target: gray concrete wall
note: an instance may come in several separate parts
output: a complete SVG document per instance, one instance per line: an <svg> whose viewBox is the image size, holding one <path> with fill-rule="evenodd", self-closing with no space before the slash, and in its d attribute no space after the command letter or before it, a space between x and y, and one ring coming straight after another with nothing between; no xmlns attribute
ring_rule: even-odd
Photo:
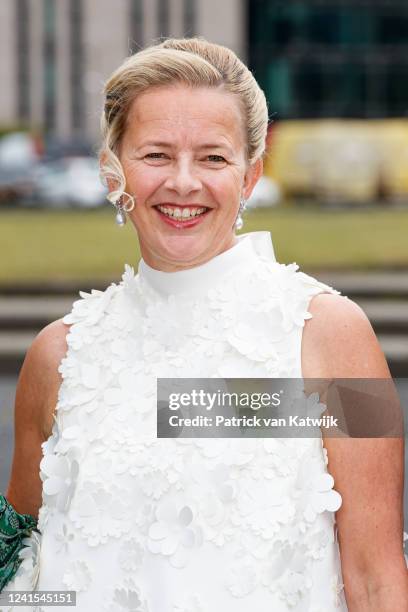
<svg viewBox="0 0 408 612"><path fill-rule="evenodd" d="M130 0L83 0L82 26L84 63L83 68L83 97L85 126L81 133L95 143L99 142L99 123L102 104L102 90L104 81L131 52ZM211 41L231 47L242 59L246 60L247 46L244 0L196 0L195 23L194 34L203 35ZM0 107L0 124L15 124L18 120L16 62L17 35L14 0L0 0L0 75L2 86L2 103ZM64 138L72 133L70 95L70 26L68 14L69 3L62 0L55 1L56 34L56 134ZM29 53L30 91L31 108L30 121L33 127L42 127L44 118L43 3L36 0L28 0L30 14ZM161 34L158 22L158 9L157 0L143 0L142 45L148 45ZM183 0L169 0L169 35L175 37L185 36L184 27Z"/></svg>
<svg viewBox="0 0 408 612"><path fill-rule="evenodd" d="M16 45L16 29L9 26L14 23L14 0L2 0L0 3L0 81L2 85L1 90L0 119L0 125L6 125L14 122L16 115L16 59L15 49Z"/></svg>

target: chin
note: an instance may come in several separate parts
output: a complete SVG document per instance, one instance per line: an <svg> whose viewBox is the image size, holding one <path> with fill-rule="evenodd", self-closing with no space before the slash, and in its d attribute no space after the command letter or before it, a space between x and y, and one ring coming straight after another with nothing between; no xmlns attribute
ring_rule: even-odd
<svg viewBox="0 0 408 612"><path fill-rule="evenodd" d="M201 257L206 248L206 242L204 236L195 235L191 234L192 235L174 235L165 237L162 242L163 249L166 254L166 258L171 259L174 263L179 262L189 262Z"/></svg>

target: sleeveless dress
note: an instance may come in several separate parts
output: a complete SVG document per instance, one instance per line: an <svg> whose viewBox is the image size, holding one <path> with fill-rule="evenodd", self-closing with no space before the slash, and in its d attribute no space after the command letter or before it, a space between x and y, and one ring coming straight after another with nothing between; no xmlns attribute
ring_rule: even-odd
<svg viewBox="0 0 408 612"><path fill-rule="evenodd" d="M238 236L234 246L198 267L170 273L157 271L140 259L137 275L127 263L121 282L102 291L82 292L63 322L71 325L67 338L68 350L58 369L62 376L52 434L44 444L40 475L43 482L43 500L38 523L41 537L34 533L23 562L8 589L76 590L77 611L181 612L319 612L346 611L334 512L340 508L341 498L328 471L328 457L321 438L157 438L156 377L181 378L301 378L301 337L311 298L320 292L341 293L301 272L297 263L287 265L276 262L269 232L254 232ZM48 605L24 608L44 612L61 608Z"/></svg>

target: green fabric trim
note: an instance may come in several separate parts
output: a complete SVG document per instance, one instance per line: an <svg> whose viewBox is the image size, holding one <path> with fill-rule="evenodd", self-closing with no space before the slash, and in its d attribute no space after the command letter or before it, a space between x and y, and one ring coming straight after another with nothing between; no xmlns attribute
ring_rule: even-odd
<svg viewBox="0 0 408 612"><path fill-rule="evenodd" d="M28 537L33 529L39 532L37 525L37 519L29 514L19 514L7 500L4 496L0 494L0 593L4 587L15 575L22 561L19 556L20 550L26 546L21 542L24 538Z"/></svg>

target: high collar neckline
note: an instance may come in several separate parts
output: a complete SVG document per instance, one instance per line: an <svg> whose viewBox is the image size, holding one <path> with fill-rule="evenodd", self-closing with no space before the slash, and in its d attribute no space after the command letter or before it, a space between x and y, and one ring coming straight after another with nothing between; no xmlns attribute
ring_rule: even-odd
<svg viewBox="0 0 408 612"><path fill-rule="evenodd" d="M165 296L182 294L199 295L206 291L232 269L242 267L251 259L263 257L275 263L276 261L270 231L257 231L239 235L235 244L227 250L212 258L203 264L186 269L172 272L164 272L151 267L141 258L138 265L138 276L155 289L158 293Z"/></svg>

